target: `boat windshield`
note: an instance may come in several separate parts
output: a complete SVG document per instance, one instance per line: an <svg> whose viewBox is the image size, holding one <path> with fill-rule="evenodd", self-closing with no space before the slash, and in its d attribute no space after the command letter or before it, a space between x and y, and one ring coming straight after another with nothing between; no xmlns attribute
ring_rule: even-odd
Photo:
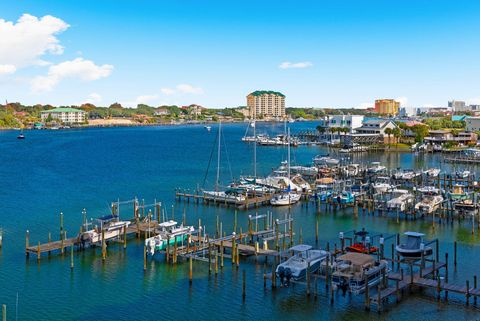
<svg viewBox="0 0 480 321"><path fill-rule="evenodd" d="M421 238L418 237L408 236L407 241L406 248L411 249L418 249L420 248Z"/></svg>

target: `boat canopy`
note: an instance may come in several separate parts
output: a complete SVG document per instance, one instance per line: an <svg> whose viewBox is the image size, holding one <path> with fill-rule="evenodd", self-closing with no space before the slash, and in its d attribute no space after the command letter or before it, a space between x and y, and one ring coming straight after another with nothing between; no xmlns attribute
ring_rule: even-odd
<svg viewBox="0 0 480 321"><path fill-rule="evenodd" d="M163 227L167 228L169 227L176 226L177 224L177 222L172 220L168 220L170 221L164 222L159 224L159 227Z"/></svg>
<svg viewBox="0 0 480 321"><path fill-rule="evenodd" d="M300 245L296 245L290 248L289 251L298 252L304 252L309 250L312 249L312 246L304 244L298 244Z"/></svg>
<svg viewBox="0 0 480 321"><path fill-rule="evenodd" d="M424 236L425 234L417 232L414 232L408 231L403 234L410 237L414 237L419 238Z"/></svg>
<svg viewBox="0 0 480 321"><path fill-rule="evenodd" d="M370 255L361 253L350 252L345 254L338 257L337 260L340 261L350 261L353 265L364 266L365 264L369 264L374 262L374 258Z"/></svg>
<svg viewBox="0 0 480 321"><path fill-rule="evenodd" d="M118 218L118 216L110 214L108 215L107 215L97 218L98 221L107 222Z"/></svg>

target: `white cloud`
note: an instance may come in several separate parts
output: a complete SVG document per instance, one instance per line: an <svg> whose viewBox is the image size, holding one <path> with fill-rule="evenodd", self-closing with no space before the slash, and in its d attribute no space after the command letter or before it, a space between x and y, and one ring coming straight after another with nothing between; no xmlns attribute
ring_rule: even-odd
<svg viewBox="0 0 480 321"><path fill-rule="evenodd" d="M281 69L298 69L307 68L312 66L314 65L310 62L309 61L293 63L291 62L286 61L288 62L282 62L278 67Z"/></svg>
<svg viewBox="0 0 480 321"><path fill-rule="evenodd" d="M63 78L76 78L85 81L91 81L107 77L111 74L114 66L106 64L102 65L97 65L92 61L81 58L77 58L70 61L66 61L49 67L48 75L44 76L38 76L33 79L31 83L33 92L48 91L52 90Z"/></svg>
<svg viewBox="0 0 480 321"><path fill-rule="evenodd" d="M61 55L64 49L60 44L57 35L62 32L68 29L69 25L60 19L49 15L39 18L28 14L24 14L15 22L0 19L0 65L10 65L15 67L14 71L10 66L10 74L19 68L31 65L43 65L46 63L39 58L46 54Z"/></svg>
<svg viewBox="0 0 480 321"><path fill-rule="evenodd" d="M398 102L400 102L400 106L403 107L407 106L408 104L408 98L403 96L401 97L399 97L395 99Z"/></svg>
<svg viewBox="0 0 480 321"><path fill-rule="evenodd" d="M13 65L9 64L4 64L6 65L0 65L0 75L4 74L4 75L8 74L12 74L15 73L16 69L17 68Z"/></svg>
<svg viewBox="0 0 480 321"><path fill-rule="evenodd" d="M84 103L88 103L95 104L100 103L102 100L102 96L100 94L96 93L91 93L88 97L84 102Z"/></svg>
<svg viewBox="0 0 480 321"><path fill-rule="evenodd" d="M160 90L163 94L167 95L182 94L192 94L197 95L202 94L204 93L203 89L199 87L195 87L189 84L180 84L173 88L161 88Z"/></svg>
<svg viewBox="0 0 480 321"><path fill-rule="evenodd" d="M175 92L175 89L167 88L161 88L160 90L163 94L167 95L171 95L175 94L176 90Z"/></svg>

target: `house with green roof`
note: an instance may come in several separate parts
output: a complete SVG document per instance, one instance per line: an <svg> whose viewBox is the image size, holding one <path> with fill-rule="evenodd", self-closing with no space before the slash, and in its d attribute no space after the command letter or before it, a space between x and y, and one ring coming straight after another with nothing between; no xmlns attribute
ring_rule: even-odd
<svg viewBox="0 0 480 321"><path fill-rule="evenodd" d="M87 117L87 113L85 111L78 109L66 107L62 107L58 108L47 110L41 112L41 118L44 123L50 120L55 120L55 121L67 124L80 124L86 122Z"/></svg>

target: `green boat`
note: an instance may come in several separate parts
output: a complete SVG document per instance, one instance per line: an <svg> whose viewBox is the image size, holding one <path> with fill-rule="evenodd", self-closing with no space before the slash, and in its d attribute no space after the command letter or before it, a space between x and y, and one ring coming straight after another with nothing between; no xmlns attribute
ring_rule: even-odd
<svg viewBox="0 0 480 321"><path fill-rule="evenodd" d="M145 239L145 244L147 251L150 255L154 255L156 252L166 250L168 245L173 246L181 244L188 240L188 236L194 232L194 226L183 226L183 224L177 227L177 222L170 220L170 221L159 224L158 227L160 231L158 235Z"/></svg>

